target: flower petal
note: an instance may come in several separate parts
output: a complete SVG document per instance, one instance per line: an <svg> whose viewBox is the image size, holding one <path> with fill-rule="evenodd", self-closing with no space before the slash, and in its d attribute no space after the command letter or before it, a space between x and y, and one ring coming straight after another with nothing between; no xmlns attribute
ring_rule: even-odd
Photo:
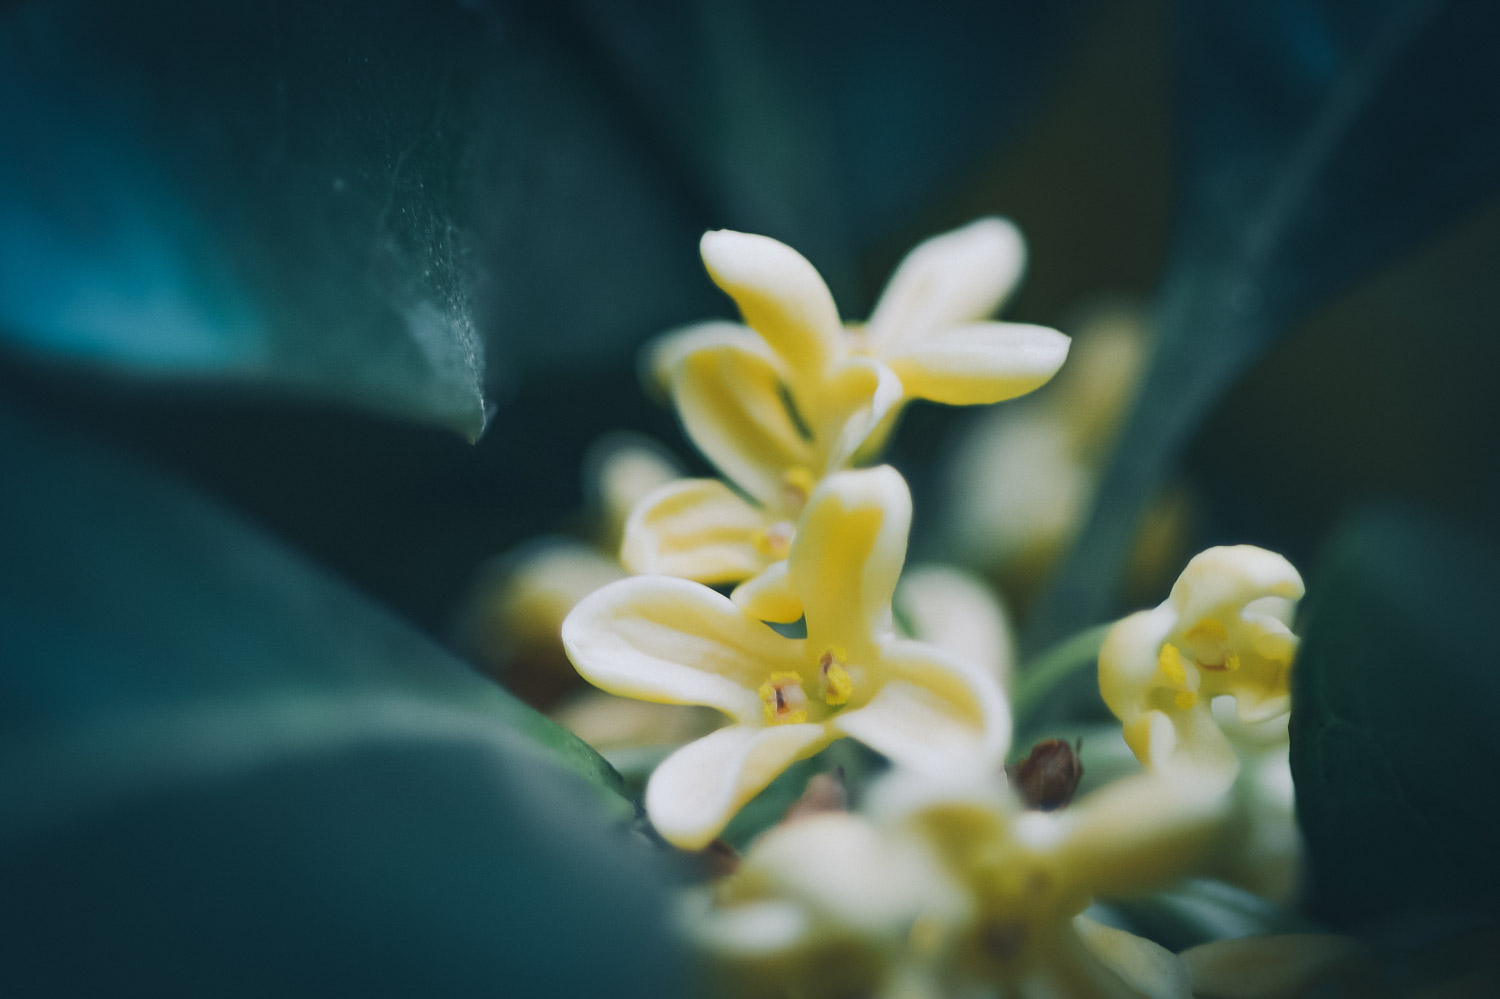
<svg viewBox="0 0 1500 999"><path fill-rule="evenodd" d="M1025 244L1018 229L1008 220L992 216L930 239L915 247L895 270L865 329L875 343L890 347L919 338L935 330L987 318L998 309L1018 281L1025 264Z"/></svg>
<svg viewBox="0 0 1500 999"><path fill-rule="evenodd" d="M731 600L748 615L759 620L785 624L796 622L803 616L803 606L790 584L787 561L783 560L772 564L764 571L736 587L730 594Z"/></svg>
<svg viewBox="0 0 1500 999"><path fill-rule="evenodd" d="M812 417L815 437L825 454L820 470L832 471L847 467L853 457L874 442L878 430L887 430L893 423L892 417L903 401L905 390L899 379L886 364L861 357L842 365L820 385Z"/></svg>
<svg viewBox="0 0 1500 999"><path fill-rule="evenodd" d="M1098 657L1098 679L1100 691L1107 706L1129 728L1148 707L1148 695L1155 682L1161 648L1176 623L1176 615L1169 607L1161 606L1152 610L1136 612L1115 623L1107 633Z"/></svg>
<svg viewBox="0 0 1500 999"><path fill-rule="evenodd" d="M588 681L609 692L645 700L712 706L741 721L760 720L763 708L757 688L776 668L797 669L802 665L801 641L783 638L764 625L744 615L729 599L698 583L662 576L638 576L613 583L583 599L562 625L563 643L576 668Z"/></svg>
<svg viewBox="0 0 1500 999"><path fill-rule="evenodd" d="M725 230L705 232L699 247L706 267L713 281L735 300L747 325L754 329L782 356L797 374L818 378L833 357L842 329L833 297L816 269L796 250L768 237Z"/></svg>
<svg viewBox="0 0 1500 999"><path fill-rule="evenodd" d="M1154 999L1189 998L1193 996L1192 981L1187 969L1179 958L1158 944L1124 930L1108 926L1081 915L1073 920L1072 927L1090 954L1129 986L1120 995L1148 996Z"/></svg>
<svg viewBox="0 0 1500 999"><path fill-rule="evenodd" d="M1159 887L1193 871L1204 851L1214 843L1231 811L1230 787L1235 773L1176 769L1167 775L1140 774L1124 778L1079 799L1064 810L1052 813L1028 812L1018 820L1018 838L1024 835L1019 825L1055 823L1058 863L1082 899L1097 894L1129 895Z"/></svg>
<svg viewBox="0 0 1500 999"><path fill-rule="evenodd" d="M1191 627L1199 620L1221 614L1226 606L1238 609L1269 596L1298 600L1305 592L1299 572L1282 555L1250 545L1211 547L1193 557L1186 566L1172 589L1168 602L1179 615L1184 627Z"/></svg>
<svg viewBox="0 0 1500 999"><path fill-rule="evenodd" d="M825 725L805 723L769 726L733 725L719 730L680 749L661 763L648 782L644 803L654 827L666 840L686 850L701 849L716 837L742 805L761 790L794 761L811 755L833 740Z"/></svg>
<svg viewBox="0 0 1500 999"><path fill-rule="evenodd" d="M765 513L717 479L682 479L659 487L636 506L626 524L620 560L631 573L670 575L712 584L743 580L763 570L770 558L757 544L758 532L763 532L769 522Z"/></svg>
<svg viewBox="0 0 1500 999"><path fill-rule="evenodd" d="M1003 604L987 583L971 573L949 566L930 564L908 568L902 577L895 596L896 603L917 639L933 644L985 670L994 677L1001 690L1009 689L1014 653L1011 625Z"/></svg>
<svg viewBox="0 0 1500 999"><path fill-rule="evenodd" d="M786 474L793 468L813 469L819 463L813 445L804 438L781 396L783 377L779 364L762 345L754 349L728 345L701 349L681 359L672 386L673 401L687 433L699 450L736 484L771 509L784 507Z"/></svg>
<svg viewBox="0 0 1500 999"><path fill-rule="evenodd" d="M591 497L598 506L598 515L606 540L602 547L611 548L619 544L627 520L640 501L654 490L685 475L680 465L665 449L648 438L626 432L613 432L596 442L585 457L586 479Z"/></svg>
<svg viewBox="0 0 1500 999"><path fill-rule="evenodd" d="M1025 324L990 322L944 328L911 343L903 343L881 355L901 380L908 396L953 405L989 404L1020 396L1045 384L1061 366L1068 355L1069 337L1051 328Z"/></svg>
<svg viewBox="0 0 1500 999"><path fill-rule="evenodd" d="M904 561L911 516L911 494L902 476L888 465L872 469L841 472L827 478L813 493L799 523L788 562L792 587L802 601L808 628L808 641L819 649L842 648L851 660L869 659L880 639L891 632L891 599Z"/></svg>
<svg viewBox="0 0 1500 999"><path fill-rule="evenodd" d="M980 669L921 642L897 639L882 648L876 666L888 678L870 703L832 718L828 724L907 767L930 773L949 775L958 770L991 771L1003 758L1011 736L1010 710L996 681Z"/></svg>
<svg viewBox="0 0 1500 999"><path fill-rule="evenodd" d="M646 345L641 354L641 376L643 383L665 395L670 392L671 383L682 360L691 354L704 349L722 346L737 346L751 350L765 348L764 341L752 330L742 324L724 320L710 320L675 328L660 335Z"/></svg>

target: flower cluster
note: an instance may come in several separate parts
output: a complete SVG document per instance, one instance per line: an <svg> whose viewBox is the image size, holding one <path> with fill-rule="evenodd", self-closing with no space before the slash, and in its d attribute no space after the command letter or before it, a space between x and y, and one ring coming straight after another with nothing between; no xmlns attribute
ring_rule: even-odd
<svg viewBox="0 0 1500 999"><path fill-rule="evenodd" d="M711 231L701 243L708 274L737 304L744 324L709 322L671 333L649 348L647 371L673 402L688 436L725 478L669 480L641 496L625 518L620 558L629 574L578 601L560 629L567 654L584 679L618 697L716 709L728 723L674 750L649 776L645 812L661 837L685 851L708 848L743 807L789 767L847 736L888 760L890 770L862 789L862 811L849 813L839 782L825 775L806 800L754 839L737 870L692 897L687 930L725 970L724 990L755 995L1188 995L1245 955L1233 947L1180 955L1095 917L1094 902L1166 889L1186 875L1209 875L1284 894L1295 888L1296 841L1285 752L1288 680L1297 645L1289 626L1302 581L1283 557L1249 546L1210 549L1190 561L1165 603L1116 623L1098 653L1099 688L1140 771L1073 797L1085 775L1075 747L1050 739L1007 768L1012 736L1008 627L998 603L973 576L933 567L902 578L913 511L908 485L892 466L872 465L907 400L963 405L1004 401L1043 385L1065 361L1069 339L1052 329L990 320L1019 276L1025 255L1014 226L988 218L920 245L900 266L867 324L843 323L819 274L795 250L763 236ZM1300 940L1307 981L1347 952Z"/></svg>

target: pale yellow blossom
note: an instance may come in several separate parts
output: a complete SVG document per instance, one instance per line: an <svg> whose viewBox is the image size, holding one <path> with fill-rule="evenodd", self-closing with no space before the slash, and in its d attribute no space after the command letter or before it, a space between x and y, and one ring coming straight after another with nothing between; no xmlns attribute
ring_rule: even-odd
<svg viewBox="0 0 1500 999"><path fill-rule="evenodd" d="M1009 222L990 217L917 246L898 268L867 325L843 324L824 281L796 250L767 237L729 231L707 232L700 246L709 275L739 306L745 325L715 321L673 332L652 348L651 372L667 387L689 437L740 491L713 480L691 480L665 487L641 506L628 524L623 559L633 571L669 573L708 582L734 582L754 575L785 556L801 509L816 482L879 448L904 401L917 398L953 404L993 403L1028 392L1047 381L1067 357L1068 339L1053 329L987 320L1012 289L1025 259L1019 234Z"/></svg>
<svg viewBox="0 0 1500 999"><path fill-rule="evenodd" d="M934 646L896 636L890 603L904 559L912 506L905 481L889 466L832 475L811 495L785 566L786 583L805 613L806 638L787 638L718 593L696 582L662 576L640 576L616 582L585 599L564 622L563 639L578 672L605 691L646 700L717 707L733 723L677 751L654 772L646 789L646 809L662 836L687 849L711 841L741 806L793 761L811 755L838 737L851 736L905 765L929 772L997 767L1011 727L1007 705L992 675Z"/></svg>

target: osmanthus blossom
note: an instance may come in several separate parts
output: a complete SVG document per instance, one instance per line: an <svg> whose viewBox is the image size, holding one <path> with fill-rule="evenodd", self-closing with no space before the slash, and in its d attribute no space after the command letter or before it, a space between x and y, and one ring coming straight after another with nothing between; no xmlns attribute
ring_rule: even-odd
<svg viewBox="0 0 1500 999"><path fill-rule="evenodd" d="M939 780L897 772L870 791L869 815L822 815L776 827L755 842L736 873L693 902L687 929L722 967L728 992L754 996L796 995L1158 997L1191 995L1188 968L1161 946L1083 915L1096 895L1127 896L1167 886L1194 864L1213 839L1227 807L1225 784L1214 773L1182 771L1125 778L1056 811L1031 810L1001 781Z"/></svg>
<svg viewBox="0 0 1500 999"><path fill-rule="evenodd" d="M1299 641L1289 626L1305 587L1296 569L1283 556L1252 545L1210 548L1190 560L1164 602L1153 610L1137 612L1116 623L1106 636L1099 655L1099 684L1104 700L1122 724L1127 742L1148 770L1159 770L1182 762L1238 769L1238 753L1213 716L1213 700L1222 696L1233 697L1238 718L1250 726L1277 718L1290 710L1289 676Z"/></svg>
<svg viewBox="0 0 1500 999"><path fill-rule="evenodd" d="M1099 656L1099 683L1106 702L1123 723L1126 740L1148 771L1184 765L1211 766L1233 775L1234 812L1213 864L1203 870L1285 905L1294 901L1300 883L1302 844L1295 818L1295 797L1289 759L1290 673L1299 641L1289 626L1304 585L1295 568L1280 555L1252 546L1211 548L1190 561L1162 606L1123 618L1107 635Z"/></svg>
<svg viewBox="0 0 1500 999"><path fill-rule="evenodd" d="M646 787L645 808L660 834L689 850L709 843L742 805L793 761L812 755L839 737L851 736L904 765L930 773L997 767L1010 733L1009 710L993 675L933 645L897 636L890 604L904 560L912 507L905 481L889 466L830 475L811 495L786 562L786 583L805 615L806 638L786 637L720 594L697 582L663 576L639 576L613 583L581 601L563 625L563 641L580 675L609 692L647 700L714 707L730 717L731 724L678 750L656 769Z"/></svg>
<svg viewBox="0 0 1500 999"><path fill-rule="evenodd" d="M786 556L800 510L818 480L879 449L904 401L917 398L958 405L998 402L1029 392L1049 380L1066 358L1069 338L1051 328L987 320L1013 289L1024 265L1024 246L1013 224L989 217L921 244L900 264L867 324L843 324L825 282L804 257L773 238L725 230L705 233L700 248L710 277L737 303L745 323L704 323L668 334L651 351L651 372L667 387L690 439L732 481L688 480L665 487L642 504L627 526L623 560L635 572L661 572L715 583L743 581Z"/></svg>

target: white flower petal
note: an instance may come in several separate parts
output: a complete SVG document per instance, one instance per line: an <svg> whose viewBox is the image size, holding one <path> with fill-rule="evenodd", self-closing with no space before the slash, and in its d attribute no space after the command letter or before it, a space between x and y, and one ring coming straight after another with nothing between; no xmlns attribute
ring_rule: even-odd
<svg viewBox="0 0 1500 999"><path fill-rule="evenodd" d="M565 620L562 630L563 643L578 672L597 687L623 696L680 704L699 704L717 708L740 720L758 720L764 712L758 690L767 675L779 668L796 670L802 663L802 642L777 635L768 627L745 616L729 599L698 583L662 576L639 576L618 581L586 597Z"/></svg>
<svg viewBox="0 0 1500 999"><path fill-rule="evenodd" d="M664 395L670 391L671 383L683 359L700 350L723 346L731 346L749 350L769 349L763 340L752 330L742 324L724 320L711 320L676 328L660 335L646 345L641 354L641 375L643 383Z"/></svg>
<svg viewBox="0 0 1500 999"><path fill-rule="evenodd" d="M1003 604L992 588L977 575L949 566L929 564L906 568L896 591L896 603L917 639L937 646L968 662L984 669L994 677L1001 690L1009 689L1014 655L1014 646L1011 625Z"/></svg>
<svg viewBox="0 0 1500 999"><path fill-rule="evenodd" d="M806 723L769 726L736 725L723 728L678 750L658 767L648 782L644 804L654 826L663 837L684 850L700 849L712 841L740 808L794 761L811 755L829 743L833 736L823 725Z"/></svg>
<svg viewBox="0 0 1500 999"><path fill-rule="evenodd" d="M995 313L1018 281L1025 264L1025 244L1018 229L1008 219L989 217L929 239L912 250L895 270L868 323L867 334L881 347L919 338L932 331L985 318Z"/></svg>
<svg viewBox="0 0 1500 999"><path fill-rule="evenodd" d="M861 358L846 363L820 386L818 398L818 426L816 432L828 450L823 466L830 472L843 468L874 439L878 430L890 426L893 415L903 402L905 390L899 379L887 365L877 361Z"/></svg>
<svg viewBox="0 0 1500 999"><path fill-rule="evenodd" d="M620 560L631 573L672 575L711 584L743 580L761 571L770 559L757 545L757 534L766 528L768 521L764 511L745 500L721 481L714 479L681 479L658 488L637 505L626 523Z"/></svg>
<svg viewBox="0 0 1500 999"><path fill-rule="evenodd" d="M994 678L930 645L899 639L882 647L877 667L881 675L891 676L868 704L829 719L832 726L906 766L929 773L947 774L991 770L1002 760L1011 736L1011 720L1008 706Z"/></svg>
<svg viewBox="0 0 1500 999"><path fill-rule="evenodd" d="M761 335L786 360L798 376L819 377L833 357L842 328L832 296L815 268L796 250L768 237L725 230L705 232L699 245L706 268L717 285L735 300L747 325Z"/></svg>
<svg viewBox="0 0 1500 999"><path fill-rule="evenodd" d="M647 438L624 432L616 432L606 436L591 446L585 458L586 478L590 495L596 497L599 508L598 514L611 547L619 542L627 519L642 499L656 489L685 475L681 465L659 445Z"/></svg>
<svg viewBox="0 0 1500 999"><path fill-rule="evenodd" d="M940 329L916 341L902 343L880 355L902 381L907 396L953 405L989 404L1020 396L1043 385L1057 372L1068 355L1069 337L1051 328L1025 324L989 322Z"/></svg>
<svg viewBox="0 0 1500 999"><path fill-rule="evenodd" d="M1287 559L1276 553L1250 545L1211 547L1192 558L1173 587L1168 602L1180 617L1184 627L1191 627L1199 620L1221 613L1224 607L1242 608L1269 595L1297 601L1304 594L1304 586L1300 575Z"/></svg>
<svg viewBox="0 0 1500 999"><path fill-rule="evenodd" d="M1154 999L1189 999L1193 995L1191 978L1186 967L1178 957L1159 945L1129 932L1104 925L1082 915L1073 920L1073 928L1089 952L1128 986L1128 991L1122 991L1120 995L1145 996Z"/></svg>

